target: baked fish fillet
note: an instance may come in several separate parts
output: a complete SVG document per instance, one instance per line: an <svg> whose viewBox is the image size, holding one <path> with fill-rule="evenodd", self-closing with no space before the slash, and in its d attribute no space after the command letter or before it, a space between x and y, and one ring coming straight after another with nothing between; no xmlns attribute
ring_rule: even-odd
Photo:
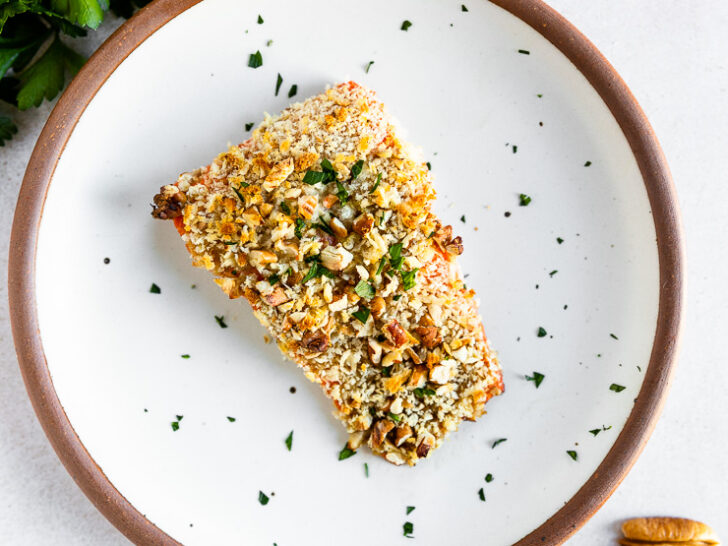
<svg viewBox="0 0 728 546"><path fill-rule="evenodd" d="M372 451L394 464L413 464L429 455L462 420L472 420L483 414L486 401L504 391L499 363L485 336L474 292L465 288L455 259L463 250L461 237L453 237L451 226L443 226L430 210L435 194L429 169L408 144L400 140L390 117L372 91L350 81L288 108L275 118L267 116L249 140L219 155L209 166L180 175L176 183L162 187L154 199L153 217L173 220L196 266L209 270L229 298L246 297L258 319L275 338L282 352L303 370L307 378L321 385L350 434L348 448L355 450L366 441Z"/></svg>

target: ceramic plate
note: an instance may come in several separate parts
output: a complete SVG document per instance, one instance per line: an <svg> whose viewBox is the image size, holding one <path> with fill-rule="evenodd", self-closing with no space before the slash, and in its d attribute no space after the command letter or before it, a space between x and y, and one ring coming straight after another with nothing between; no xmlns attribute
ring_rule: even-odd
<svg viewBox="0 0 728 546"><path fill-rule="evenodd" d="M539 2L515 2L507 10L485 1L414 0L354 2L336 0L266 1L209 0L202 2L156 2L112 36L59 102L32 158L16 217L11 274L14 326L23 371L39 416L68 469L103 512L133 540L151 543L296 545L409 543L402 526L409 521L419 544L495 544L559 542L585 521L607 497L633 463L657 418L670 376L679 324L681 277L680 231L669 176L654 136L623 83L585 38ZM347 437L321 393L271 344L244 302L227 300L205 271L194 269L174 227L150 217L150 197L179 173L207 163L230 143L247 139L245 125L347 79L372 87L432 164L438 195L435 211L465 239L461 263L468 285L477 291L486 328L503 364L506 393L488 404L488 414L475 423L465 423L432 457L413 468L393 466L363 450L341 462L337 456ZM264 65L248 68L249 55L260 50ZM221 329L214 316L223 316L229 328ZM283 442L293 430L292 450ZM284 80L276 95L277 74Z"/></svg>

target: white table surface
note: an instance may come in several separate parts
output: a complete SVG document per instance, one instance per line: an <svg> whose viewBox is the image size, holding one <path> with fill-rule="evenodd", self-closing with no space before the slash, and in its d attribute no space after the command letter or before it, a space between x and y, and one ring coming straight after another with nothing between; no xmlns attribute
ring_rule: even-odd
<svg viewBox="0 0 728 546"><path fill-rule="evenodd" d="M728 192L728 164L728 3L723 0L553 0L549 2L591 39L624 78L648 116L662 144L674 176L683 213L688 251L687 272L688 292L682 353L670 396L654 434L632 471L602 509L568 543L577 545L615 544L620 521L631 516L670 515L694 518L711 524L724 539L728 539L728 418L728 360L719 349L728 332ZM4 293L0 301L0 543L11 545L44 545L129 544L83 495L57 459L33 413L17 365L7 310L7 298ZM41 108L18 114L0 104L0 114L12 113L20 133L0 151L0 269L5 276L10 230L17 194L29 156L52 105L46 102ZM121 21L111 16L99 31L78 43L89 54ZM0 291L7 291L5 278Z"/></svg>

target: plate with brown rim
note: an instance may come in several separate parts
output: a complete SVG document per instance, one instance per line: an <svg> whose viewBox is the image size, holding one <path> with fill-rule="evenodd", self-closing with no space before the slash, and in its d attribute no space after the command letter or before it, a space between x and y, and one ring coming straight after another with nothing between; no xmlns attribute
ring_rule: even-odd
<svg viewBox="0 0 728 546"><path fill-rule="evenodd" d="M649 124L623 81L587 39L539 0L476 2L418 0L347 2L331 1L156 0L119 29L88 62L56 105L33 153L20 194L12 234L9 285L12 323L21 369L37 415L64 465L96 506L130 539L141 544L394 544L412 539L420 543L559 544L597 511L632 466L655 425L668 390L679 341L683 287L683 250L679 213L667 165ZM354 80L375 90L431 163L439 197L434 210L465 239L461 267L481 299L481 313L504 368L506 394L489 403L488 414L475 423L464 423L433 456L412 468L395 467L361 449L354 457L338 460L346 436L321 393L280 356L243 304L225 298L204 272L193 268L173 229L149 216L150 196L180 173L207 163L230 142L246 140L250 124L341 81ZM257 69L247 65L257 51L263 62Z"/></svg>

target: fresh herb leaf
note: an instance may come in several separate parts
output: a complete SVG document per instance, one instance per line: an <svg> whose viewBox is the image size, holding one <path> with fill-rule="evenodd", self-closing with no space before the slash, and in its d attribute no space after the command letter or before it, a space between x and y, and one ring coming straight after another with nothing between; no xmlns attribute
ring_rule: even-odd
<svg viewBox="0 0 728 546"><path fill-rule="evenodd" d="M297 84L293 84L290 89L288 93L288 98L291 98L297 94Z"/></svg>
<svg viewBox="0 0 728 546"><path fill-rule="evenodd" d="M401 252L403 247L403 243L396 243L389 248L390 263L393 269L399 270L402 264L402 259Z"/></svg>
<svg viewBox="0 0 728 546"><path fill-rule="evenodd" d="M150 293L157 294L161 294L161 290L159 286L154 283L152 283L150 288L149 291Z"/></svg>
<svg viewBox="0 0 728 546"><path fill-rule="evenodd" d="M295 227L294 232L295 236L299 239L301 239L303 234L303 230L307 227L304 220L300 218L296 218L295 223Z"/></svg>
<svg viewBox="0 0 728 546"><path fill-rule="evenodd" d="M576 451L572 450L567 450L566 453L573 459L571 460L577 461L578 457L578 455Z"/></svg>
<svg viewBox="0 0 728 546"><path fill-rule="evenodd" d="M341 182L336 181L337 190L336 194L341 204L345 204L348 200L349 196L348 192Z"/></svg>
<svg viewBox="0 0 728 546"><path fill-rule="evenodd" d="M503 438L496 440L492 445L492 449L493 449L498 445L503 442L507 441L507 438Z"/></svg>
<svg viewBox="0 0 728 546"><path fill-rule="evenodd" d="M414 530L414 525L410 522L405 522L403 526L403 534L405 537L412 538L413 528Z"/></svg>
<svg viewBox="0 0 728 546"><path fill-rule="evenodd" d="M618 340L618 338L615 334L611 333L610 332L610 337L616 340Z"/></svg>
<svg viewBox="0 0 728 546"><path fill-rule="evenodd" d="M416 275L419 269L420 268L415 268L410 271L406 272L400 271L402 282L403 288L406 292L416 285Z"/></svg>
<svg viewBox="0 0 728 546"><path fill-rule="evenodd" d="M365 299L372 299L375 294L375 289L370 282L362 280L355 286L355 293L361 297Z"/></svg>
<svg viewBox="0 0 728 546"><path fill-rule="evenodd" d="M531 197L525 194L521 193L520 195L519 193L519 206L527 206L531 203L532 199Z"/></svg>
<svg viewBox="0 0 728 546"><path fill-rule="evenodd" d="M389 366L387 367L383 367L382 370L382 376L385 377L390 377L391 375L391 371L393 366Z"/></svg>
<svg viewBox="0 0 728 546"><path fill-rule="evenodd" d="M590 161L586 161L584 165L584 167L588 167L591 166L592 162Z"/></svg>
<svg viewBox="0 0 728 546"><path fill-rule="evenodd" d="M365 324L367 321L370 315L370 311L368 308L364 307L360 307L356 312L352 313L352 317L353 316L362 323Z"/></svg>
<svg viewBox="0 0 728 546"><path fill-rule="evenodd" d="M19 110L25 110L33 106L39 106L44 98L50 100L54 98L62 88L65 80L64 74L66 70L74 74L79 70L85 59L77 53L66 46L55 36L50 45L38 60L20 74L20 85L16 100Z"/></svg>
<svg viewBox="0 0 728 546"><path fill-rule="evenodd" d="M4 116L0 116L0 146L4 146L5 142L12 139L13 135L17 133L17 128L10 118Z"/></svg>
<svg viewBox="0 0 728 546"><path fill-rule="evenodd" d="M416 508L415 506L407 506L406 509L406 515L408 515L413 512Z"/></svg>
<svg viewBox="0 0 728 546"><path fill-rule="evenodd" d="M519 53L521 54L530 55L530 51L529 50L519 49L518 52Z"/></svg>
<svg viewBox="0 0 728 546"><path fill-rule="evenodd" d="M179 422L175 421L171 422L171 427L173 431L178 431L179 429Z"/></svg>
<svg viewBox="0 0 728 546"><path fill-rule="evenodd" d="M490 473L488 473L485 477L485 482L488 483L492 482L493 480L494 479L492 474Z"/></svg>
<svg viewBox="0 0 728 546"><path fill-rule="evenodd" d="M183 354L182 353L181 358L186 359L190 359L190 355L188 354Z"/></svg>
<svg viewBox="0 0 728 546"><path fill-rule="evenodd" d="M537 95L538 98L542 98L543 96L543 94L537 94Z"/></svg>
<svg viewBox="0 0 728 546"><path fill-rule="evenodd" d="M264 19L260 16L262 15L258 15L257 22L259 25L264 23Z"/></svg>
<svg viewBox="0 0 728 546"><path fill-rule="evenodd" d="M184 416L182 415L176 415L177 420L180 421L182 420Z"/></svg>
<svg viewBox="0 0 728 546"><path fill-rule="evenodd" d="M367 73L368 74L371 67L374 64L375 60L374 62L373 60L368 62L365 68L365 73Z"/></svg>
<svg viewBox="0 0 728 546"><path fill-rule="evenodd" d="M335 235L332 229L324 219L323 217L319 217L319 221L311 225L314 225L312 226L318 228L327 233L330 235L335 236Z"/></svg>
<svg viewBox="0 0 728 546"><path fill-rule="evenodd" d="M462 6L461 4L461 11L463 12L467 12L469 11L467 7L463 4Z"/></svg>
<svg viewBox="0 0 728 546"><path fill-rule="evenodd" d="M337 177L337 174L330 161L324 158L321 162L321 167L322 171L315 171L309 170L304 174L303 182L309 185L313 185L319 183L326 183L336 181Z"/></svg>
<svg viewBox="0 0 728 546"><path fill-rule="evenodd" d="M393 296L393 300L395 301L399 301L401 299L402 295L400 294Z"/></svg>
<svg viewBox="0 0 728 546"><path fill-rule="evenodd" d="M349 449L346 445L340 452L338 456L339 461L347 459L351 457L356 454L356 451Z"/></svg>
<svg viewBox="0 0 728 546"><path fill-rule="evenodd" d="M369 476L369 468L367 463L364 463L364 467L365 477L368 478Z"/></svg>
<svg viewBox="0 0 728 546"><path fill-rule="evenodd" d="M254 122L248 122L250 123L245 123L245 129L246 131L250 131L254 125Z"/></svg>
<svg viewBox="0 0 728 546"><path fill-rule="evenodd" d="M237 188L233 186L231 186L234 192L244 206L245 204L245 200L244 196L240 193L240 188ZM241 187L243 187L242 185L241 183Z"/></svg>
<svg viewBox="0 0 728 546"><path fill-rule="evenodd" d="M413 393L416 397L420 399L424 399L425 396L432 396L436 394L435 390L434 390L430 388L418 388L420 387L413 389Z"/></svg>
<svg viewBox="0 0 728 546"><path fill-rule="evenodd" d="M597 436L601 431L600 427L595 429L589 430L589 432L595 436Z"/></svg>
<svg viewBox="0 0 728 546"><path fill-rule="evenodd" d="M426 162L426 165L429 171L430 170L431 172L432 168L431 163L429 162L430 161Z"/></svg>
<svg viewBox="0 0 728 546"><path fill-rule="evenodd" d="M224 319L224 316L219 316L215 315L215 319L218 324L221 328L226 328L228 327Z"/></svg>
<svg viewBox="0 0 728 546"><path fill-rule="evenodd" d="M614 383L610 385L609 389L613 391L618 393L623 391L627 387Z"/></svg>
<svg viewBox="0 0 728 546"><path fill-rule="evenodd" d="M269 47L273 44L273 40L271 39L270 39L266 42L266 46Z"/></svg>
<svg viewBox="0 0 728 546"><path fill-rule="evenodd" d="M554 277L553 276L558 273L558 270L552 270L549 274L550 277Z"/></svg>
<svg viewBox="0 0 728 546"><path fill-rule="evenodd" d="M463 215L460 217L460 221L463 223L466 223L466 219L465 215Z"/></svg>
<svg viewBox="0 0 728 546"><path fill-rule="evenodd" d="M275 96L278 96L280 88L283 82L283 79L280 73L278 73L277 76L275 91Z"/></svg>
<svg viewBox="0 0 728 546"><path fill-rule="evenodd" d="M285 440L285 444L289 453L292 449L293 437L293 429L286 438Z"/></svg>
<svg viewBox="0 0 728 546"><path fill-rule="evenodd" d="M557 237L556 240L558 244L562 244L564 241L564 239L560 237Z"/></svg>
<svg viewBox="0 0 728 546"><path fill-rule="evenodd" d="M261 491L259 491L259 494L258 499L260 504L264 506L268 504L269 500L269 497Z"/></svg>
<svg viewBox="0 0 728 546"><path fill-rule="evenodd" d="M379 276L382 272L387 262L387 258L385 255L380 261L379 265L375 273L375 276Z"/></svg>
<svg viewBox="0 0 728 546"><path fill-rule="evenodd" d="M318 272L319 264L315 262L314 262L311 267L307 273L301 281L302 284L304 284L310 280L319 276Z"/></svg>
<svg viewBox="0 0 728 546"><path fill-rule="evenodd" d="M236 418L235 417L227 416L227 420L230 422L235 422L236 420Z"/></svg>
<svg viewBox="0 0 728 546"><path fill-rule="evenodd" d="M284 201L282 201L279 206L280 208L285 214L290 215L291 215L291 210L288 204Z"/></svg>
<svg viewBox="0 0 728 546"><path fill-rule="evenodd" d="M391 412L387 412L387 416L391 419L396 422L400 422L401 421L401 417Z"/></svg>
<svg viewBox="0 0 728 546"><path fill-rule="evenodd" d="M528 381L533 381L535 385L536 388L538 388L542 382L545 377L543 374L534 371L532 376L525 375L525 379Z"/></svg>
<svg viewBox="0 0 728 546"><path fill-rule="evenodd" d="M412 24L409 20L405 20L402 22L401 29L403 31L407 31L412 25Z"/></svg>
<svg viewBox="0 0 728 546"><path fill-rule="evenodd" d="M261 52L259 50L254 53L250 54L248 64L249 67L256 69L263 65L263 60Z"/></svg>
<svg viewBox="0 0 728 546"><path fill-rule="evenodd" d="M541 338L546 336L547 335L547 331L542 327L539 327L537 333L537 337Z"/></svg>
<svg viewBox="0 0 728 546"><path fill-rule="evenodd" d="M274 273L267 278L268 283L272 286L279 282L280 278L280 276L279 275Z"/></svg>
<svg viewBox="0 0 728 546"><path fill-rule="evenodd" d="M382 177L382 172L378 173L375 183L369 193L372 194L375 192L379 185L381 181Z"/></svg>
<svg viewBox="0 0 728 546"><path fill-rule="evenodd" d="M512 145L512 150L513 154L516 154L517 152L518 146L516 145Z"/></svg>
<svg viewBox="0 0 728 546"><path fill-rule="evenodd" d="M480 488L478 492L478 495L481 501L485 502L485 498L484 489L482 488Z"/></svg>

